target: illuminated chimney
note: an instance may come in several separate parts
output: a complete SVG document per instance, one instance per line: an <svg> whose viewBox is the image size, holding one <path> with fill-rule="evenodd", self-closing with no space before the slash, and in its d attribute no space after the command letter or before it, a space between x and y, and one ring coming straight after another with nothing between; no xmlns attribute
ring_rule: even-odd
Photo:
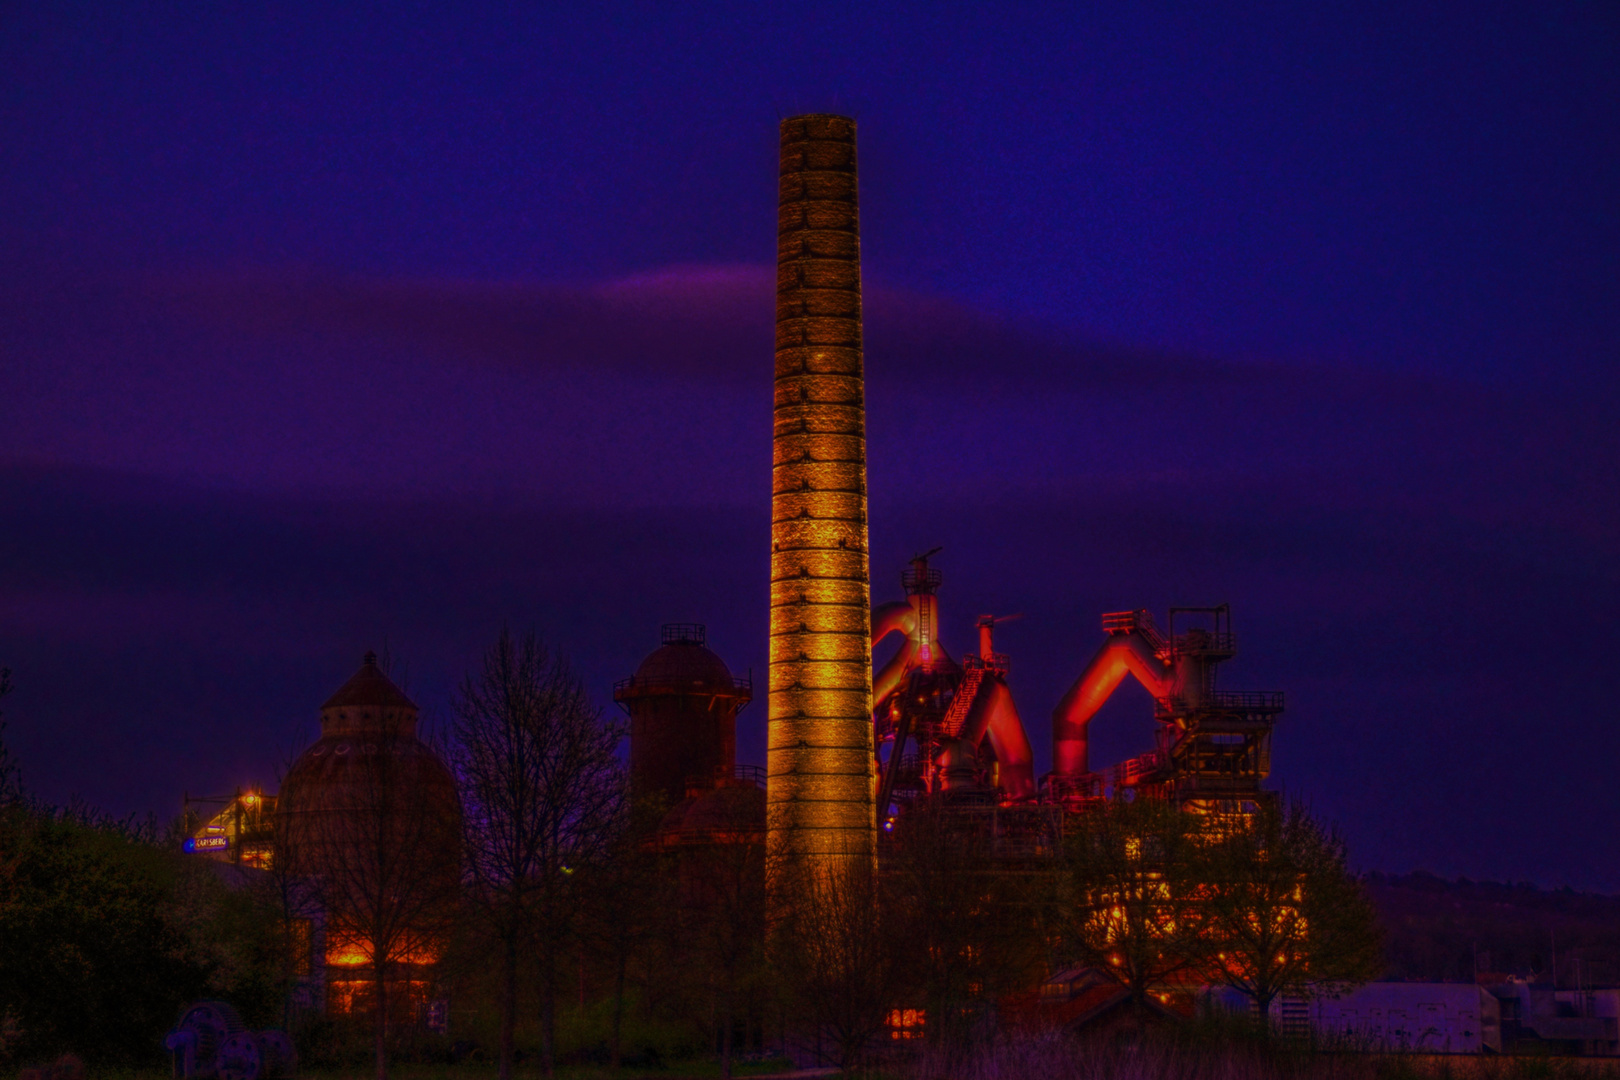
<svg viewBox="0 0 1620 1080"><path fill-rule="evenodd" d="M831 114L792 117L781 123L775 371L768 730L767 847L774 864L830 865L875 857L875 775L871 703L871 660L863 369L855 121Z"/></svg>

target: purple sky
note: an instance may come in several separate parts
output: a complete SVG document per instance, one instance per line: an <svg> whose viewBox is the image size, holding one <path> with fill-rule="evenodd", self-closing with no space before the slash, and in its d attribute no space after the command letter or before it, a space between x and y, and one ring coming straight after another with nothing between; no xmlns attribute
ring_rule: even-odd
<svg viewBox="0 0 1620 1080"><path fill-rule="evenodd" d="M31 786L52 799L78 793L116 810L176 810L180 794L270 780L325 698L385 638L431 712L504 622L535 627L573 655L603 701L670 621L702 621L732 667L764 673L776 120L795 111L845 110L861 121L875 597L895 599L904 558L940 543L946 644L962 648L977 613L1027 612L1003 631L1016 696L1045 768L1051 707L1099 642L1102 610L1231 601L1243 648L1224 684L1289 692L1275 778L1345 825L1360 864L1620 889L1620 749L1608 687L1620 644L1620 376L1620 20L1607 5L1250 7L1229 9L817 5L807 21L761 5L654 5L508 10L10 5L0 15L0 664L14 670L8 733ZM1097 724L1100 761L1147 747L1147 695L1127 688ZM742 714L741 753L762 759L763 704Z"/></svg>

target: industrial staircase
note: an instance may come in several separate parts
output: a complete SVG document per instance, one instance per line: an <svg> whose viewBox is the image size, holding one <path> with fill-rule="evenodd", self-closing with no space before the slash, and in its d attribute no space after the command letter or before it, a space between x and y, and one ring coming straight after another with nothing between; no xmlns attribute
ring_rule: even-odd
<svg viewBox="0 0 1620 1080"><path fill-rule="evenodd" d="M1101 618L1104 631L1113 636L1122 636L1137 632L1147 641L1154 652L1162 660L1169 659L1171 644L1157 627L1150 611L1143 609L1128 611L1107 613Z"/></svg>
<svg viewBox="0 0 1620 1080"><path fill-rule="evenodd" d="M947 737L956 738L960 736L963 725L985 675L986 667L981 663L976 664L967 662L964 667L963 678L941 722L942 733ZM965 657L964 661L971 661L973 657Z"/></svg>

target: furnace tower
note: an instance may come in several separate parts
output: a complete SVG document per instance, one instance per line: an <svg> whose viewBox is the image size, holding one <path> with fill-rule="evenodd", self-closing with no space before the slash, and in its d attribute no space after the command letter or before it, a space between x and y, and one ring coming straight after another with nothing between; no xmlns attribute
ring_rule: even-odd
<svg viewBox="0 0 1620 1080"><path fill-rule="evenodd" d="M805 115L781 122L774 408L768 721L767 850L773 859L824 866L875 858L875 774L871 709L871 658L863 367L855 121L835 115Z"/></svg>

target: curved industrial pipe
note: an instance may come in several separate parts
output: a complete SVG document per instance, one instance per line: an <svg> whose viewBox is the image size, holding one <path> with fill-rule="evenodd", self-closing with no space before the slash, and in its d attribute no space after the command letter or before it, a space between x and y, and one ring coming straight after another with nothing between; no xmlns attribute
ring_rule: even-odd
<svg viewBox="0 0 1620 1080"><path fill-rule="evenodd" d="M1054 772L1071 777L1088 772L1088 725L1094 715L1128 674L1133 675L1158 699L1171 693L1173 673L1159 661L1152 645L1140 633L1134 632L1113 636L1094 657L1057 705L1053 713Z"/></svg>
<svg viewBox="0 0 1620 1080"><path fill-rule="evenodd" d="M871 642L874 647L891 633L901 632L905 639L896 655L874 676L872 700L875 708L899 687L914 651L917 621L915 608L907 601L898 601L881 605L873 609L871 619L872 633Z"/></svg>
<svg viewBox="0 0 1620 1080"><path fill-rule="evenodd" d="M1034 764L1032 750L1009 688L1000 676L987 673L981 682L963 724L960 737L972 747L977 747L982 739L988 737L1000 768L1001 785L1011 799L1020 800L1035 795Z"/></svg>
<svg viewBox="0 0 1620 1080"><path fill-rule="evenodd" d="M874 607L871 614L872 642L875 645L890 633L898 630L910 637L916 632L916 612L910 601L894 601Z"/></svg>
<svg viewBox="0 0 1620 1080"><path fill-rule="evenodd" d="M873 609L871 618L873 646L891 633L900 632L906 636L897 654L873 676L873 711L901 685L907 672L919 658L919 646L923 631L916 607L916 597L907 600L887 603ZM929 624L926 628L931 662L951 662L951 658L939 640L938 629L938 598L931 598Z"/></svg>

